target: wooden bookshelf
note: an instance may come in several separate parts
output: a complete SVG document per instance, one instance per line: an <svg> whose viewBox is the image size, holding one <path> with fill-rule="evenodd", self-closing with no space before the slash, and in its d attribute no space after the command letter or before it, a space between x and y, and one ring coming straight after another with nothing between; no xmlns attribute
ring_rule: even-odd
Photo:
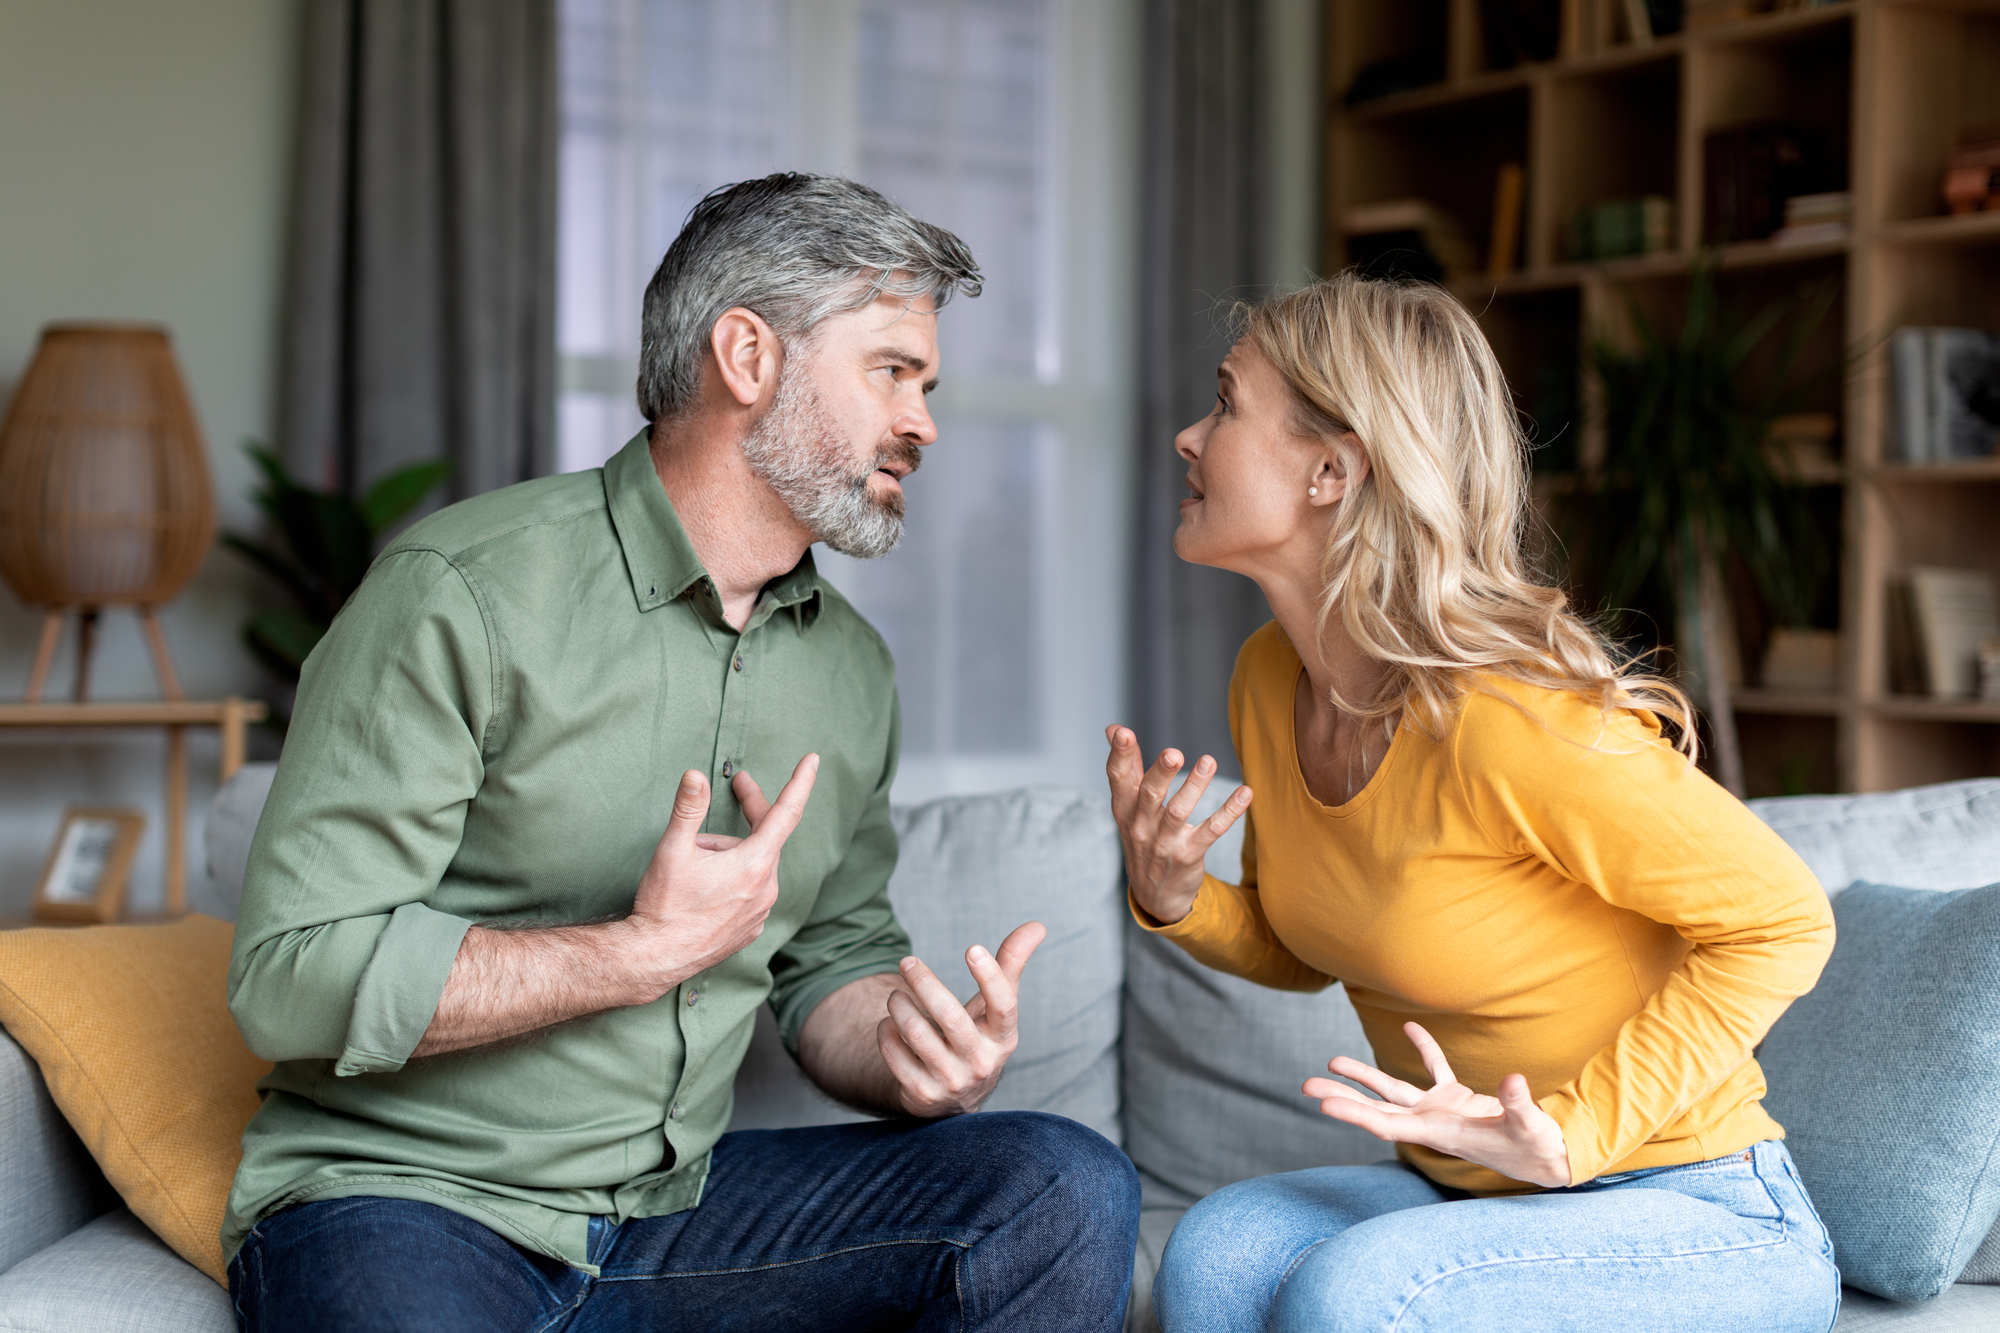
<svg viewBox="0 0 2000 1333"><path fill-rule="evenodd" d="M2000 773L2000 705L1894 695L1889 684L1889 588L1915 564L1985 568L2000 580L2000 458L1926 467L1888 458L1888 333L1902 325L1957 324L2000 329L2000 211L1944 217L1938 181L1960 131L2000 121L2000 0L1853 0L1632 43L1623 29L1620 0L1561 0L1557 54L1545 61L1493 68L1478 0L1328 0L1325 250L1329 272L1348 262L1339 219L1352 206L1418 196L1452 212L1484 254L1499 164L1516 160L1527 168L1522 247L1513 271L1452 282L1488 331L1524 409L1556 442L1538 451L1537 497L1573 491L1565 470L1591 471L1604 446L1580 352L1594 338L1616 338L1632 302L1671 317L1701 243L1704 138L1710 130L1775 116L1813 125L1844 170L1855 208L1847 239L1795 246L1749 240L1722 249L1723 297L1749 302L1819 279L1834 284L1839 304L1810 355L1844 369L1809 406L1839 417L1841 463L1811 473L1839 530L1839 596L1840 688L1832 695L1794 695L1758 689L1753 642L1735 710L1751 795L1803 789L1867 791ZM1670 251L1595 264L1564 258L1565 226L1578 206L1642 193L1672 200ZM1426 57L1443 79L1350 105L1342 97L1365 66L1393 57Z"/></svg>

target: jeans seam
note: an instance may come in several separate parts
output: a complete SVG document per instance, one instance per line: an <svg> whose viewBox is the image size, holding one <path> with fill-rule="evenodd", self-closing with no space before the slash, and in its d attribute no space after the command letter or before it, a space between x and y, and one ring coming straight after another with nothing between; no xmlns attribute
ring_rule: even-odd
<svg viewBox="0 0 2000 1333"><path fill-rule="evenodd" d="M906 1245L949 1245L964 1251L971 1248L963 1242L941 1237L878 1242L848 1246L796 1259L731 1268L614 1276L608 1275L597 1279L601 1283L668 1280L741 1274L768 1271L818 1262L833 1257L875 1249Z"/></svg>
<svg viewBox="0 0 2000 1333"><path fill-rule="evenodd" d="M1296 1270L1313 1251L1328 1243L1330 1236L1314 1242L1301 1251L1291 1262L1280 1276L1276 1289L1282 1289L1285 1284Z"/></svg>
<svg viewBox="0 0 2000 1333"><path fill-rule="evenodd" d="M566 1318L578 1310L591 1291L591 1282L586 1276L574 1299L567 1304L563 1305L534 1327L531 1333L541 1333L555 1326L558 1321Z"/></svg>
<svg viewBox="0 0 2000 1333"><path fill-rule="evenodd" d="M1779 1240L1684 1250L1660 1255L1550 1255L1489 1260L1463 1266L1435 1276L1424 1283L1401 1304L1390 1326L1390 1333L1400 1328L1404 1317L1419 1298L1432 1287L1449 1278L1480 1270L1514 1264L1537 1263L1621 1263L1666 1262L1723 1254L1739 1253L1786 1244L1782 1234Z"/></svg>

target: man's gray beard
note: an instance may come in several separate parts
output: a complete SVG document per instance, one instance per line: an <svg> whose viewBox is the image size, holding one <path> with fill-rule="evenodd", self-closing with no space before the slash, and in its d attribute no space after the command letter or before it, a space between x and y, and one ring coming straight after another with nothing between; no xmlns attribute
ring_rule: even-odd
<svg viewBox="0 0 2000 1333"><path fill-rule="evenodd" d="M869 479L884 462L902 459L913 472L921 460L914 446L883 450L856 476L850 452L813 387L803 364L787 362L770 407L744 440L741 448L752 469L771 486L795 517L817 538L837 552L861 559L882 556L898 545L904 529L904 497L899 493L877 499L868 489Z"/></svg>

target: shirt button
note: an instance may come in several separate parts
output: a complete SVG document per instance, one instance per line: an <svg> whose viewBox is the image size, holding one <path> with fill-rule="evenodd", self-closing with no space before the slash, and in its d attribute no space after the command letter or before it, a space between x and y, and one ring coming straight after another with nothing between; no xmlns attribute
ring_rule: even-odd
<svg viewBox="0 0 2000 1333"><path fill-rule="evenodd" d="M740 652L734 655L732 663L733 670L740 672L744 666L744 660Z"/></svg>
<svg viewBox="0 0 2000 1333"><path fill-rule="evenodd" d="M697 1004L700 997L700 993L698 989L690 988L686 993L686 1005L691 1008Z"/></svg>
<svg viewBox="0 0 2000 1333"><path fill-rule="evenodd" d="M733 761L725 761L721 770L721 775L726 779L733 777L734 771Z"/></svg>
<svg viewBox="0 0 2000 1333"><path fill-rule="evenodd" d="M683 1108L681 1102L677 1101L673 1103L669 1113L669 1118L676 1121L680 1120L683 1115Z"/></svg>

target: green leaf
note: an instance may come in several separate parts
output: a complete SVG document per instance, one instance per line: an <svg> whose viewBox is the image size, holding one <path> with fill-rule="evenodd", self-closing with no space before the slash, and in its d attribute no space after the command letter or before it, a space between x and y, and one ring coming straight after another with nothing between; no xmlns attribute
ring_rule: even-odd
<svg viewBox="0 0 2000 1333"><path fill-rule="evenodd" d="M289 557L234 533L223 533L220 540L223 544L278 581L303 602L313 602L319 597L304 571Z"/></svg>
<svg viewBox="0 0 2000 1333"><path fill-rule="evenodd" d="M257 614L244 626L246 643L276 674L296 680L303 663L327 632L330 625L295 610L273 610Z"/></svg>
<svg viewBox="0 0 2000 1333"><path fill-rule="evenodd" d="M431 460L411 465L382 477L371 486L360 502L360 508L371 534L378 535L417 505L452 472L453 466L449 460Z"/></svg>

